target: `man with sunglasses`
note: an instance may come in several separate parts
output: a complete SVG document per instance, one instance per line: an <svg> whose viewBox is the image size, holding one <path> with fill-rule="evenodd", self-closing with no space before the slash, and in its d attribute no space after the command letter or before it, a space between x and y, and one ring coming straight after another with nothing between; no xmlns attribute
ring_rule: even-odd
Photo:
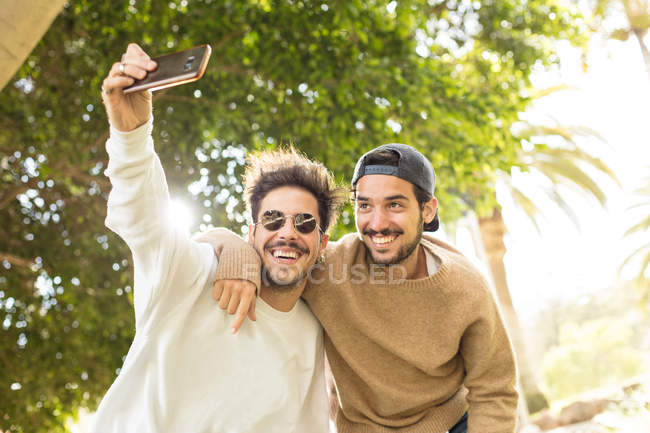
<svg viewBox="0 0 650 433"><path fill-rule="evenodd" d="M115 63L103 82L102 95L110 123L110 137L106 145L109 161L106 172L113 186L109 197L106 225L125 240L133 254L136 334L119 375L100 404L94 422L93 433L225 432L250 433L324 433L328 431L328 403L323 371L324 367L322 329L300 297L305 284L304 277L320 255L328 240L327 230L334 223L343 195L327 169L292 150L261 153L249 157L245 173L246 201L254 221L249 227L248 239L253 247L252 259L243 256L218 261L209 245L195 242L185 231L176 227L169 212L170 202L164 173L152 144L151 93L124 94L122 89L156 68L155 64L139 46L130 44L121 62ZM222 272L241 270L251 259L259 270L261 256L269 278L261 285L256 311L256 323L245 323L236 335L231 334L228 314L210 305L213 280ZM256 299L253 294L242 302Z"/></svg>
<svg viewBox="0 0 650 433"><path fill-rule="evenodd" d="M431 164L418 150L406 145L394 143L375 148L359 159L352 179L357 233L329 243L323 264L313 272L302 296L325 329L325 347L338 392L340 409L335 419L339 433L384 433L392 430L407 433L513 433L515 429L517 402L515 362L509 339L491 290L478 271L453 247L422 232L437 230L439 225L437 200L434 196L435 174ZM229 247L221 256L231 255L236 244L242 251L248 248L235 237L226 233L207 233L203 237L217 248ZM227 278L247 278L234 272Z"/></svg>

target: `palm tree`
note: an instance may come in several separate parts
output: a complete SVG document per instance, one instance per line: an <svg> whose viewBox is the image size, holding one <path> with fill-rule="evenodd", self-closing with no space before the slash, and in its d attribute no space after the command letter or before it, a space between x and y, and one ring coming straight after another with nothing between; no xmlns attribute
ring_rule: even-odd
<svg viewBox="0 0 650 433"><path fill-rule="evenodd" d="M650 29L650 1L646 0L596 0L594 6L594 17L598 20L593 27L597 30L602 19L617 13L622 13L626 18L628 25L617 29L609 34L609 38L625 41L631 36L635 37L639 45L645 64L647 74L650 80L650 51L643 40Z"/></svg>
<svg viewBox="0 0 650 433"><path fill-rule="evenodd" d="M621 266L621 270L627 266L632 266L632 263L637 263L638 268L635 283L640 292L640 303L645 312L650 298L650 198L650 177L647 177L645 185L637 189L637 193L642 197L643 200L628 209L639 208L647 208L646 215L638 222L626 231L625 236L629 237L634 236L645 236L644 243L630 254L624 261Z"/></svg>
<svg viewBox="0 0 650 433"><path fill-rule="evenodd" d="M529 122L519 122L516 134L526 146L521 148L518 155L519 167L523 170L537 173L547 178L550 186L543 188L544 192L577 225L577 219L571 206L558 191L558 186L567 186L596 199L604 207L606 200L605 194L588 173L591 170L604 174L618 183L618 179L610 168L599 159L580 148L575 141L579 136L599 137L596 132L584 127L570 127L558 125L548 126L535 125ZM506 272L503 259L506 251L504 240L506 228L499 206L494 206L491 215L478 217L478 229L486 260L489 266L496 292L517 356L520 383L528 409L531 414L549 406L548 402L539 387L536 373L530 362L521 326L512 302L506 278ZM542 212L535 202L524 192L513 184L509 173L501 173L500 179L507 188L514 201L526 214L540 231L538 221ZM545 143L555 143L553 146Z"/></svg>
<svg viewBox="0 0 650 433"><path fill-rule="evenodd" d="M4 35L0 41L0 62L2 66L0 70L0 90L2 90L39 41L57 15L64 8L65 0L26 0L19 2L3 2L3 7L0 11L0 34Z"/></svg>

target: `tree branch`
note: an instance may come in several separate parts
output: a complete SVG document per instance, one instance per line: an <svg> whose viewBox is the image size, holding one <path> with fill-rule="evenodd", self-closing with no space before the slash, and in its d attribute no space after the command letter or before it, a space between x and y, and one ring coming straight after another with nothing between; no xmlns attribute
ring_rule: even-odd
<svg viewBox="0 0 650 433"><path fill-rule="evenodd" d="M8 253L0 252L0 260L4 260L8 261L12 265L30 268L36 264L35 262L30 260L19 257Z"/></svg>
<svg viewBox="0 0 650 433"><path fill-rule="evenodd" d="M213 48L215 52L218 50L230 40L237 36L241 35L245 32L244 31L240 29L241 30L236 30L231 32L227 34L213 46Z"/></svg>
<svg viewBox="0 0 650 433"><path fill-rule="evenodd" d="M103 189L109 188L110 184L108 180L99 176L92 175L73 165L66 162L59 161L52 166L53 171L60 172L62 176L67 176L81 183L88 184L94 182ZM0 210L3 209L19 195L32 188L36 187L41 178L37 177L32 177L27 182L20 184L6 190L6 191L0 198ZM56 178L60 176L52 176Z"/></svg>
<svg viewBox="0 0 650 433"><path fill-rule="evenodd" d="M100 135L95 142L94 142L92 147L97 147L107 140L110 134L110 129L106 129L103 134Z"/></svg>
<svg viewBox="0 0 650 433"><path fill-rule="evenodd" d="M40 179L38 178L29 178L28 182L16 185L14 187L7 189L0 199L0 210L3 209L20 194L24 193L26 191L31 188L35 187Z"/></svg>
<svg viewBox="0 0 650 433"><path fill-rule="evenodd" d="M645 65L646 71L650 80L650 52L645 45L643 40L645 35L647 31L637 29L633 29L633 32L636 38L642 53L643 58Z"/></svg>

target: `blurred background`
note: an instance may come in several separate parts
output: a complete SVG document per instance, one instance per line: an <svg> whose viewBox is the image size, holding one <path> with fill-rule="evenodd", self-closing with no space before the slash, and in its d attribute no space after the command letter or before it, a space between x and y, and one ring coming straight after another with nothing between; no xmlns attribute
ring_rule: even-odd
<svg viewBox="0 0 650 433"><path fill-rule="evenodd" d="M349 183L356 159L368 149L387 142L410 143L430 158L436 170L442 229L437 235L457 245L492 281L517 354L522 395L520 431L650 432L650 106L650 5L647 0L321 1L280 0L78 1L2 0L0 20L0 256L0 432L86 432L96 406L118 373L134 333L131 256L125 244L103 226L109 184L105 176L107 123L100 95L101 81L129 42L137 42L152 56L208 43L214 50L203 80L154 94L154 139L166 172L179 224L193 232L222 225L245 235L247 217L242 206L240 177L246 152L290 143L326 164L341 182ZM347 207L332 238L354 230L353 212Z"/></svg>

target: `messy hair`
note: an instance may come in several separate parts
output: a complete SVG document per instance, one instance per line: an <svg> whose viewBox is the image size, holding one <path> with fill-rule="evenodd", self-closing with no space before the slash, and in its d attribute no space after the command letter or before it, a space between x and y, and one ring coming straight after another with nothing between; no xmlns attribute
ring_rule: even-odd
<svg viewBox="0 0 650 433"><path fill-rule="evenodd" d="M247 209L250 213L254 224L258 221L260 203L269 192L277 188L285 186L293 186L301 188L311 193L317 201L321 228L325 233L336 222L339 209L345 201L346 195L345 189L337 185L332 174L322 163L312 161L292 147L287 148L250 154L247 158L247 162L244 177L244 197Z"/></svg>

